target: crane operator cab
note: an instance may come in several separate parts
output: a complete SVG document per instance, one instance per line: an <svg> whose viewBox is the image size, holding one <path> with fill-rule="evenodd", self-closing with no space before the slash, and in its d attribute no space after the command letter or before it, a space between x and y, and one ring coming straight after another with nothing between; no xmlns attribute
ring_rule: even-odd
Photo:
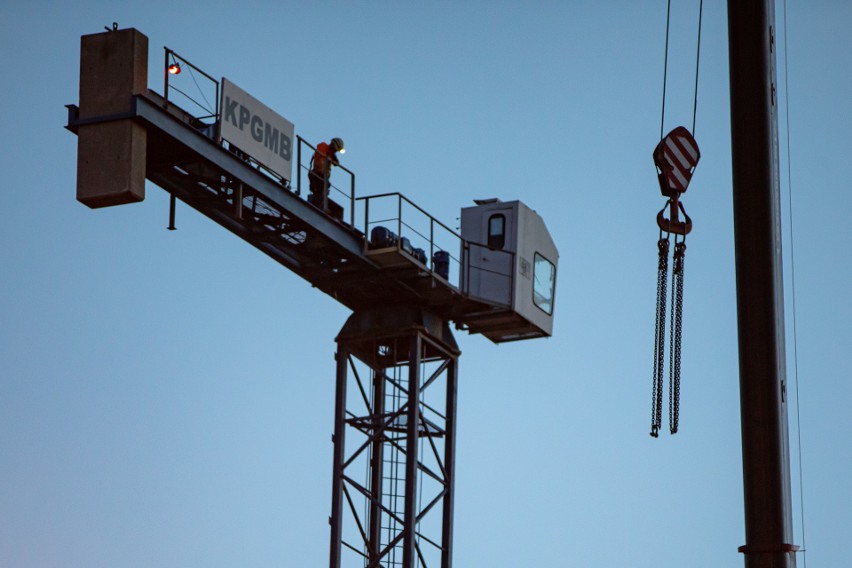
<svg viewBox="0 0 852 568"><path fill-rule="evenodd" d="M547 228L539 215L520 201L504 202L494 199L475 200L476 206L461 209L462 258L466 259L462 285L469 298L491 305L489 309L466 322L471 332L481 333L493 341L500 342L551 336L553 327L556 274L558 262L558 252Z"/></svg>

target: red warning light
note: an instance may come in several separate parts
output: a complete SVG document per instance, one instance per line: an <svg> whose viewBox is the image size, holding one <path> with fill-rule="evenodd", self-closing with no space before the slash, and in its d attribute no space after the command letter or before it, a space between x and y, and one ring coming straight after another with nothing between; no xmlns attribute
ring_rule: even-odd
<svg viewBox="0 0 852 568"><path fill-rule="evenodd" d="M180 74L181 70L181 68L179 64L175 62L175 63L170 64L167 69L168 73L174 75Z"/></svg>

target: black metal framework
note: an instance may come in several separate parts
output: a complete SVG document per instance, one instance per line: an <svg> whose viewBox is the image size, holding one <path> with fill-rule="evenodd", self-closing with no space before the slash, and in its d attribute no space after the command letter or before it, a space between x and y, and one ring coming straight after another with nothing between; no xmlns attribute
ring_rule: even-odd
<svg viewBox="0 0 852 568"><path fill-rule="evenodd" d="M353 313L338 336L334 441L334 458L330 556L330 567L361 566L368 568L451 567L455 438L458 349L445 321L419 309L397 308Z"/></svg>
<svg viewBox="0 0 852 568"><path fill-rule="evenodd" d="M220 82L166 46L163 60L164 92L162 96L151 90L131 95L129 112L80 119L78 106L68 104L68 129L76 134L81 126L131 119L147 130L145 177L170 193L168 229L175 230L177 201L184 202L242 238L353 310L389 305L421 305L471 333L482 333L497 343L546 335L512 310L514 291L505 299L486 298L470 293L470 284L479 273L513 282L514 253L466 240L399 193L393 193L356 198L354 171L338 166L350 177L348 195L345 186L329 186L344 197L339 205L328 200L317 206L301 197L301 176L308 166L302 163L301 147L316 148L297 136L297 168L295 185L220 137ZM368 233L381 225L395 226L397 239L388 250L377 250ZM202 95L203 103L178 86L168 67L176 62ZM505 256L505 272L471 265L473 257L485 254ZM174 91L207 114L200 115L182 108L171 96ZM363 207L363 227L357 226L362 216L359 207ZM202 93L212 91L212 102Z"/></svg>
<svg viewBox="0 0 852 568"><path fill-rule="evenodd" d="M341 221L345 218L349 230L364 235L364 250L370 249L368 237L371 228L387 222L394 222L399 238L395 246L402 252L407 242L429 254L421 264L431 272L432 281L438 275L434 272L435 252L445 253L449 268L448 273L440 276L458 292L468 296L472 272L481 272L513 282L510 298L514 298L514 282L512 271L504 273L470 265L471 257L487 249L493 254L506 255L505 265L511 269L515 264L515 253L496 249L492 246L464 240L461 236L400 193L389 193L356 198L355 173L343 165L336 166L349 176L348 193L345 188L328 183L320 209ZM164 94L160 101L164 109L179 116L182 120L220 146L226 147L220 133L220 82L173 50L165 46L164 67ZM219 186L208 179L199 180L200 192L193 192L221 198L232 203L233 216L240 222L244 221L244 211L248 208L252 218L263 225L262 232L270 231L282 237L288 246L303 244L308 234L299 226L298 219L280 212L272 201L257 197L248 185L230 179L230 187ZM308 173L310 160L302 161L302 145L306 146L312 155L316 147L297 135L295 191L288 181L241 151L228 145L229 151L253 168L279 184L290 195L301 196L303 172ZM179 63L191 73L195 72L212 84L215 94L213 103L206 106L174 85L169 70L171 63ZM201 117L182 109L169 99L170 89L175 90L196 106L211 113ZM176 197L195 206L190 196L166 187L171 192L168 229L175 230ZM371 218L371 210L382 210L376 205L395 201L389 217ZM357 229L355 209L362 205L364 210L363 233ZM488 302L492 308L511 308L511 300L503 302L492 299ZM331 200L332 189L336 198L344 202L345 213L333 213L342 206ZM191 167L176 166L176 172L192 171ZM204 91L193 74L193 80L200 93ZM332 266L339 264L338 259L331 259ZM159 98L152 92L148 92L150 98ZM460 251L458 258L453 254L456 249Z"/></svg>

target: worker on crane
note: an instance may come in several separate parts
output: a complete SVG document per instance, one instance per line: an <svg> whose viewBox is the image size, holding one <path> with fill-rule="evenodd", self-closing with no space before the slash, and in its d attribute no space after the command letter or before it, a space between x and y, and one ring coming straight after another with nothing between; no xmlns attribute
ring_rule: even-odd
<svg viewBox="0 0 852 568"><path fill-rule="evenodd" d="M320 208L325 208L330 182L331 167L340 165L338 157L336 156L336 152L345 153L343 140L338 137L334 137L327 145L324 141L318 145L311 161L309 174L310 188L309 202Z"/></svg>

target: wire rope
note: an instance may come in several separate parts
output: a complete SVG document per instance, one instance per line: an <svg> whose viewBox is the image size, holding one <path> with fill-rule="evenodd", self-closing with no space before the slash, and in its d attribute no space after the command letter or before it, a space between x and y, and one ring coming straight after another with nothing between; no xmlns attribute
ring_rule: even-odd
<svg viewBox="0 0 852 568"><path fill-rule="evenodd" d="M806 568L806 546L803 467L802 451L800 397L799 386L796 295L796 288L793 210L792 191L793 193L792 179L790 131L788 50L787 1L784 0L783 7L784 41L785 105L786 140L788 198L788 207L790 223L791 276L794 370L794 377L796 397L796 417L800 507L802 539L801 553L802 551L803 568Z"/></svg>
<svg viewBox="0 0 852 568"><path fill-rule="evenodd" d="M669 47L671 12L671 0L667 0L666 33L664 59L664 67L662 97L660 140L664 137L665 112L667 85L667 74ZM698 95L699 74L702 24L703 14L703 0L699 0L699 5L698 28L697 40L695 73L693 115L692 128L691 132L694 138L696 123Z"/></svg>
<svg viewBox="0 0 852 568"><path fill-rule="evenodd" d="M660 138L662 141L664 134L665 107L666 97L667 69L669 45L670 12L671 8L671 0L668 0L667 5L666 32L664 64L663 88L662 90L662 102L661 123Z"/></svg>
<svg viewBox="0 0 852 568"><path fill-rule="evenodd" d="M698 92L699 70L700 57L701 39L703 8L703 0L700 0L699 7L698 29L698 33L696 57L696 71L695 76L694 99L692 132L693 138L695 135L696 120L697 112Z"/></svg>
<svg viewBox="0 0 852 568"><path fill-rule="evenodd" d="M170 85L170 89L175 91L181 94L193 103L203 110L211 113L211 116L215 114L213 110L209 109L193 98L187 93L174 85Z"/></svg>
<svg viewBox="0 0 852 568"><path fill-rule="evenodd" d="M207 103L208 107L212 107L214 105L211 105L197 81L195 75L192 71L192 67L189 65L189 71L194 83L195 83L196 87L204 100ZM207 108L208 111L215 114L215 111L211 108Z"/></svg>

